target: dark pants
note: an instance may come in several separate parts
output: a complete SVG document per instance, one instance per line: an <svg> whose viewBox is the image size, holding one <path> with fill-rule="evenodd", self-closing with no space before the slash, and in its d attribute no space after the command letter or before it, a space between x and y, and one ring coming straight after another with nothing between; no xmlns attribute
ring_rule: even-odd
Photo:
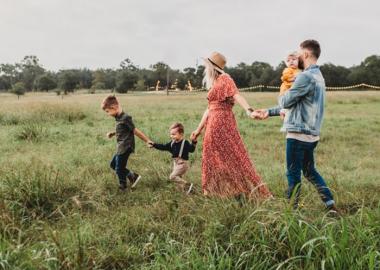
<svg viewBox="0 0 380 270"><path fill-rule="evenodd" d="M117 154L114 155L110 164L110 166L116 173L118 177L120 186L121 185L126 185L126 179L128 175L130 172L127 168L127 164L131 151L128 151L124 153L119 155Z"/></svg>
<svg viewBox="0 0 380 270"><path fill-rule="evenodd" d="M295 207L297 207L299 199L301 187L301 170L303 173L304 177L314 185L319 193L323 201L327 207L335 204L333 197L323 178L317 171L315 167L314 154L314 150L319 142L310 143L301 141L294 139L287 139L286 150L287 173L288 185L287 197L289 199L293 198Z"/></svg>

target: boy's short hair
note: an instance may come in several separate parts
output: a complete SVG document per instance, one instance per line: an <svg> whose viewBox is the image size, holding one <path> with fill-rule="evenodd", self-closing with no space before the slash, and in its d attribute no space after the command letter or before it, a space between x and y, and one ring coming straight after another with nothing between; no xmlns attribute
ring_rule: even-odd
<svg viewBox="0 0 380 270"><path fill-rule="evenodd" d="M111 108L119 105L119 103L117 99L114 95L111 95L107 97L102 101L101 107L103 110Z"/></svg>
<svg viewBox="0 0 380 270"><path fill-rule="evenodd" d="M308 49L313 55L317 59L318 59L321 53L321 50L319 42L315 40L311 39L303 41L300 45L300 47L304 49Z"/></svg>
<svg viewBox="0 0 380 270"><path fill-rule="evenodd" d="M175 129L177 129L180 134L184 134L184 128L183 124L176 122L178 123L175 123L170 126L170 130Z"/></svg>

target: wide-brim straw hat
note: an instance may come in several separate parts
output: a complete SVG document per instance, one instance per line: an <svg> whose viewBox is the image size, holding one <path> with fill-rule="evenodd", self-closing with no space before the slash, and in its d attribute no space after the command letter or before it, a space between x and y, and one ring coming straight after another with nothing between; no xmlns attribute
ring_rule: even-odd
<svg viewBox="0 0 380 270"><path fill-rule="evenodd" d="M203 59L208 62L212 65L213 65L216 70L222 73L224 73L224 70L223 70L225 66L227 61L225 56L218 52L214 52L208 57Z"/></svg>

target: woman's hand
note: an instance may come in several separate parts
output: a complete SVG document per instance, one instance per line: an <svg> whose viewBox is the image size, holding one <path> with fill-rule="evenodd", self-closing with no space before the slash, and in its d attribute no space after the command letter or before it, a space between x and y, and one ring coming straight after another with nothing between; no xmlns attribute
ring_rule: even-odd
<svg viewBox="0 0 380 270"><path fill-rule="evenodd" d="M192 132L190 138L191 141L197 141L197 139L201 132L198 130L196 130Z"/></svg>

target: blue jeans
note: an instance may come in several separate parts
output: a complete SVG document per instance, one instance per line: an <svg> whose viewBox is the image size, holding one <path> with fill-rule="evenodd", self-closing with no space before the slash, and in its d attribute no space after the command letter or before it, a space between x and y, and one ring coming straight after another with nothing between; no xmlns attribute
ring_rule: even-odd
<svg viewBox="0 0 380 270"><path fill-rule="evenodd" d="M127 168L127 164L131 151L128 151L120 155L117 154L113 156L110 166L116 173L118 177L120 186L121 185L126 185L126 179L128 175L130 172Z"/></svg>
<svg viewBox="0 0 380 270"><path fill-rule="evenodd" d="M287 175L288 183L288 188L287 195L288 199L294 198L294 206L297 207L299 199L301 187L301 170L302 170L304 177L314 185L319 193L323 202L324 202L327 207L331 206L335 204L332 194L321 175L317 171L315 167L314 154L314 150L319 142L310 143L301 141L294 139L287 139L286 148Z"/></svg>

